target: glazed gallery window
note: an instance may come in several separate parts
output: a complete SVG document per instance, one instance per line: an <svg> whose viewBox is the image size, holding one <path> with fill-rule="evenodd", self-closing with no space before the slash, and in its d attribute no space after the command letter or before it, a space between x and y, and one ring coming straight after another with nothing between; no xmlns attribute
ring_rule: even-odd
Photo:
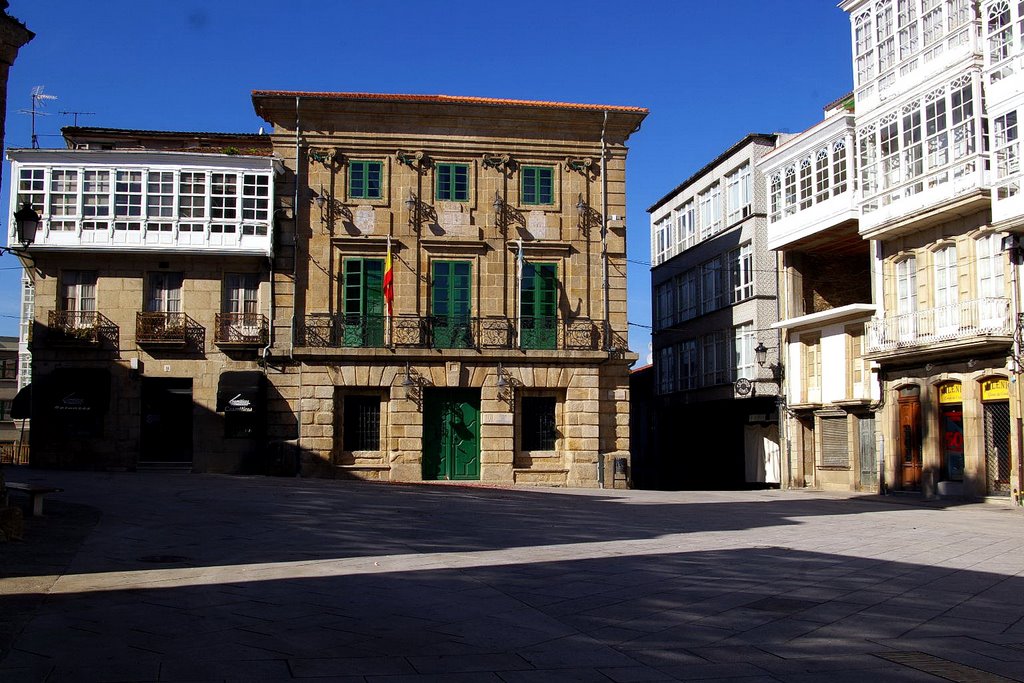
<svg viewBox="0 0 1024 683"><path fill-rule="evenodd" d="M1002 237L996 233L979 238L975 242L975 256L977 264L978 282L978 293L980 297L1006 297L1005 289L1004 260L1002 248Z"/></svg>
<svg viewBox="0 0 1024 683"><path fill-rule="evenodd" d="M83 174L83 196L82 215L86 217L107 217L111 216L110 193L110 171L86 170Z"/></svg>
<svg viewBox="0 0 1024 683"><path fill-rule="evenodd" d="M242 212L242 219L248 221L269 221L269 177L264 175L246 174L243 177Z"/></svg>
<svg viewBox="0 0 1024 683"><path fill-rule="evenodd" d="M524 166L521 172L521 191L522 203L526 205L549 205L553 203L553 168L547 167Z"/></svg>
<svg viewBox="0 0 1024 683"><path fill-rule="evenodd" d="M122 218L136 218L142 216L142 194L143 180L141 171L116 171L115 188L115 216Z"/></svg>
<svg viewBox="0 0 1024 683"><path fill-rule="evenodd" d="M1020 161L1017 111L1012 111L1000 116L993 118L993 144L995 153L996 169L996 177L1001 180L1017 175L1020 171ZM1000 199L1015 195L1019 190L1019 186L1013 183L1011 191L998 194Z"/></svg>
<svg viewBox="0 0 1024 683"><path fill-rule="evenodd" d="M380 449L380 427L381 397L377 395L352 395L344 395L343 420L343 450L348 451L376 451Z"/></svg>
<svg viewBox="0 0 1024 683"><path fill-rule="evenodd" d="M77 171L71 170L60 170L56 169L51 173L50 192L50 215L54 217L63 216L74 216L77 212L77 202L78 178Z"/></svg>
<svg viewBox="0 0 1024 683"><path fill-rule="evenodd" d="M955 330L959 323L957 261L957 251L955 245L951 245L934 252L934 259L936 320L937 331L941 332Z"/></svg>
<svg viewBox="0 0 1024 683"><path fill-rule="evenodd" d="M20 169L18 183L18 209L26 203L30 204L35 210L41 212L43 208L45 195L45 181L43 169Z"/></svg>
<svg viewBox="0 0 1024 683"><path fill-rule="evenodd" d="M351 161L349 167L349 180L348 195L350 199L380 199L382 195L382 186L383 164L378 161Z"/></svg>
<svg viewBox="0 0 1024 683"><path fill-rule="evenodd" d="M238 216L238 179L237 174L229 173L212 173L211 178L211 218L215 220L235 220Z"/></svg>
<svg viewBox="0 0 1024 683"><path fill-rule="evenodd" d="M173 313L181 313L181 301L183 278L182 272L159 272L150 274L147 284L148 288L146 307L146 311L150 312Z"/></svg>
<svg viewBox="0 0 1024 683"><path fill-rule="evenodd" d="M754 378L756 374L755 367L755 335L753 323L748 323L734 328L734 343L735 377Z"/></svg>
<svg viewBox="0 0 1024 683"><path fill-rule="evenodd" d="M435 167L436 190L435 197L438 201L468 201L469 195L469 168L468 164L446 163L438 163Z"/></svg>
<svg viewBox="0 0 1024 683"><path fill-rule="evenodd" d="M174 214L174 173L169 171L161 171L159 172L148 172L147 177L147 218L172 218Z"/></svg>
<svg viewBox="0 0 1024 683"><path fill-rule="evenodd" d="M523 396L522 403L521 443L523 451L550 451L555 450L558 436L556 415L557 407L557 399L553 396Z"/></svg>

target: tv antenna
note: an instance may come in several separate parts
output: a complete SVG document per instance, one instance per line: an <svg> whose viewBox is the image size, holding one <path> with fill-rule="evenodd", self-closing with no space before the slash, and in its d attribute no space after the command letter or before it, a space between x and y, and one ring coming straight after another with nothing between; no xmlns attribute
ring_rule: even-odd
<svg viewBox="0 0 1024 683"><path fill-rule="evenodd" d="M31 110L19 110L19 113L31 114L31 145L33 149L39 149L38 138L36 131L36 115L40 116L51 115L46 112L38 111L43 107L46 100L57 100L56 96L50 95L44 93L44 86L40 85L33 88L31 92Z"/></svg>
<svg viewBox="0 0 1024 683"><path fill-rule="evenodd" d="M96 112L74 111L63 111L58 112L63 115L72 115L74 123L73 122L74 127L78 127L78 119L79 115L94 115Z"/></svg>

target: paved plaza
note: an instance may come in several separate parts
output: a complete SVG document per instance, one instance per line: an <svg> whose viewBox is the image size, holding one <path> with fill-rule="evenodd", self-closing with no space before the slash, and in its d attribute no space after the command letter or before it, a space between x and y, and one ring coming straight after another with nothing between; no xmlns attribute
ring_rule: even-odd
<svg viewBox="0 0 1024 683"><path fill-rule="evenodd" d="M286 680L394 682L417 681L616 681L717 680L740 681L1024 681L1024 512L995 504L953 505L808 492L677 492L505 489L160 473L8 472L8 477L65 487L47 502L46 518L26 518L26 539L0 548L0 681L225 681Z"/></svg>

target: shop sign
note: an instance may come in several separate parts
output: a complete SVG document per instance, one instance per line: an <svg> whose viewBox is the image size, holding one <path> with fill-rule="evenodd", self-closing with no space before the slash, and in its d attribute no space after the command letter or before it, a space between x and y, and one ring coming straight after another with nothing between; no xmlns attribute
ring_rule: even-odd
<svg viewBox="0 0 1024 683"><path fill-rule="evenodd" d="M953 404L962 402L962 385L958 382L945 383L938 387L939 399L939 404Z"/></svg>
<svg viewBox="0 0 1024 683"><path fill-rule="evenodd" d="M1007 379L1003 378L993 378L981 381L982 401L995 400L1009 400L1009 383Z"/></svg>

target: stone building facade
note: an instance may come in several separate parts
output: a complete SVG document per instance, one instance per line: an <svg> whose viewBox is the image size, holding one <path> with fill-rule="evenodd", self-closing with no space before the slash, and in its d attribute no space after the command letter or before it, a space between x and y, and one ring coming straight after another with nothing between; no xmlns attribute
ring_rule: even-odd
<svg viewBox="0 0 1024 683"><path fill-rule="evenodd" d="M268 428L294 447L303 473L396 481L454 480L571 486L627 486L629 450L628 366L635 359L626 342L625 195L626 141L648 113L640 108L435 96L255 91L252 98L258 114L273 125L273 149L286 169L278 184L275 204L281 208L273 267L274 317L266 374L279 397L268 404ZM391 262L392 310L382 292Z"/></svg>

